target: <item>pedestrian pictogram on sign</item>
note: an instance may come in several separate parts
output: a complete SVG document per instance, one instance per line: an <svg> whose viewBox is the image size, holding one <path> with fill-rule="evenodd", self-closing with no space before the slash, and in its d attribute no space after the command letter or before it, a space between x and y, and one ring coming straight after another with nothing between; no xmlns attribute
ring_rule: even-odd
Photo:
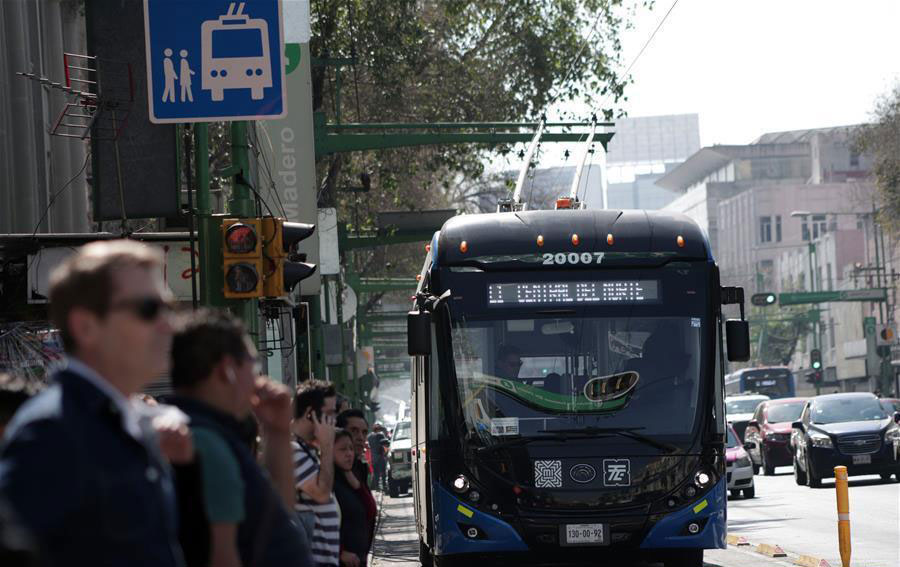
<svg viewBox="0 0 900 567"><path fill-rule="evenodd" d="M282 10L282 0L144 0L147 70L150 120L155 123L274 119L286 116L286 88L284 78L284 42Z"/></svg>

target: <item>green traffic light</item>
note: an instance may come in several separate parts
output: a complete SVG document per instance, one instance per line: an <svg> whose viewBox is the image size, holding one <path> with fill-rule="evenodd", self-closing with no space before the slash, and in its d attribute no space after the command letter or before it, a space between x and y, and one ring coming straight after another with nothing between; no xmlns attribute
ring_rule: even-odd
<svg viewBox="0 0 900 567"><path fill-rule="evenodd" d="M766 303L769 304L774 304L776 301L776 296L773 294L768 294L766 297Z"/></svg>
<svg viewBox="0 0 900 567"><path fill-rule="evenodd" d="M817 361L814 361L812 364L812 368L816 370L820 369L821 367L821 362Z"/></svg>

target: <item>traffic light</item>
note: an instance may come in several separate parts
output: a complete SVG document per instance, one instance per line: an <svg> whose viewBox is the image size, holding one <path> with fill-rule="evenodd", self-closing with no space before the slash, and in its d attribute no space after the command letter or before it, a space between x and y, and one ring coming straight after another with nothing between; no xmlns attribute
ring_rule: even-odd
<svg viewBox="0 0 900 567"><path fill-rule="evenodd" d="M263 253L265 266L264 279L264 296L269 297L286 297L297 283L313 274L317 266L305 262L305 258L295 253L296 246L299 242L312 235L315 229L315 225L302 223L286 222L284 218L264 217L262 221L262 232L265 245Z"/></svg>
<svg viewBox="0 0 900 567"><path fill-rule="evenodd" d="M876 346L889 346L893 344L896 335L894 330L891 325L881 325L876 338Z"/></svg>
<svg viewBox="0 0 900 567"><path fill-rule="evenodd" d="M810 351L810 366L814 371L818 371L822 369L821 353L819 349L814 349Z"/></svg>
<svg viewBox="0 0 900 567"><path fill-rule="evenodd" d="M773 293L768 292L764 293L758 293L751 296L751 303L755 306L766 307L775 304L777 300L777 296Z"/></svg>
<svg viewBox="0 0 900 567"><path fill-rule="evenodd" d="M260 219L224 219L222 225L224 287L223 294L226 299L244 299L262 297L263 289L262 275L263 271Z"/></svg>

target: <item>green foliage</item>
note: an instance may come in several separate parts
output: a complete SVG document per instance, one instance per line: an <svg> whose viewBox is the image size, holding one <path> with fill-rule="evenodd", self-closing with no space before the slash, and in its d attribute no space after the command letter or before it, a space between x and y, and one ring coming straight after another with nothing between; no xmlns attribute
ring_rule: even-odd
<svg viewBox="0 0 900 567"><path fill-rule="evenodd" d="M873 161L872 170L879 193L881 204L879 215L879 221L896 233L900 227L900 84L898 84L891 93L883 97L876 105L874 115L875 121L862 127L856 132L855 141L856 150L871 157Z"/></svg>
<svg viewBox="0 0 900 567"><path fill-rule="evenodd" d="M623 99L627 78L622 77L620 34L639 5L639 0L390 0L313 0L311 4L311 50L313 57L349 57L357 60L353 67L313 66L313 108L325 112L329 122L452 122L536 120L554 104L576 99L615 104ZM386 150L331 156L317 164L317 177L320 181L320 206L336 206L341 221L350 231L372 229L378 211L454 208L471 211L482 181L488 149L469 144ZM420 244L356 251L349 260L357 273L366 276L411 276L419 272L425 254ZM373 191L361 194L341 190L358 184L359 173L370 173ZM380 296L366 297L366 306L372 306ZM486 186L497 180L483 180Z"/></svg>

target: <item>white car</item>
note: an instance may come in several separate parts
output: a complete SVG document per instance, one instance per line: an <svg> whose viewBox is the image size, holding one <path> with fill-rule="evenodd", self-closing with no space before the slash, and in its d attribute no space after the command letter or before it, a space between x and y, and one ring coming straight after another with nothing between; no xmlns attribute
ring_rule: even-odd
<svg viewBox="0 0 900 567"><path fill-rule="evenodd" d="M411 459L411 421L402 421L397 423L392 433L387 460L388 489L390 497L395 498L409 490L412 482Z"/></svg>
<svg viewBox="0 0 900 567"><path fill-rule="evenodd" d="M730 424L727 430L726 457L726 466L727 488L734 499L743 492L744 498L755 498L754 471L752 460L737 437L733 427Z"/></svg>
<svg viewBox="0 0 900 567"><path fill-rule="evenodd" d="M752 419L757 407L761 402L770 400L769 396L761 395L737 395L725 397L725 406L726 420L732 424L737 435L739 441L743 442L744 437L744 433L748 423Z"/></svg>

